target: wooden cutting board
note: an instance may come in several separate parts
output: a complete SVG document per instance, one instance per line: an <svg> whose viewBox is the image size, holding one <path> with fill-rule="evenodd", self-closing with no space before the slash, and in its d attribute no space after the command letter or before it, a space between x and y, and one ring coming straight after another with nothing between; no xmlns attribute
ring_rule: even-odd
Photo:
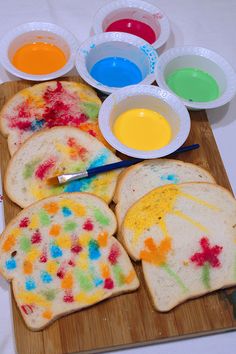
<svg viewBox="0 0 236 354"><path fill-rule="evenodd" d="M26 328L13 298L12 303L16 344L19 354L56 354L91 351L96 352L156 343L163 341L168 341L233 330L236 326L236 290L232 288L227 290L221 290L180 305L168 313L159 313L153 309L145 285L140 265L135 265L141 284L139 290L133 293L123 295L105 301L92 307L62 318L41 332L33 332ZM195 151L184 153L175 157L184 161L194 163L207 169L215 178L218 184L231 190L229 182L210 126L204 111L191 112L191 131L186 144L199 143L202 147ZM4 83L0 87L0 107L19 90L32 85L28 82L20 81ZM3 176L9 159L6 139L0 136L0 166ZM21 209L15 205L4 195L5 220L7 224ZM75 81L82 81L77 77Z"/></svg>

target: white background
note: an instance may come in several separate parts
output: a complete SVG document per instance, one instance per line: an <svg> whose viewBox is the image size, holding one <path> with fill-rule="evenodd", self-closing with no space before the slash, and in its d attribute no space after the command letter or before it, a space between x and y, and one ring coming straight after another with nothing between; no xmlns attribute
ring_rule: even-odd
<svg viewBox="0 0 236 354"><path fill-rule="evenodd" d="M236 70L236 0L150 0L148 1L160 7L168 16L171 22L172 32L170 39L164 49L179 45L195 45L209 48L218 52L226 58ZM36 21L53 22L70 30L78 39L80 43L89 36L93 17L98 8L110 1L108 0L0 0L0 38L7 31L17 25L25 22ZM218 109L209 111L208 116L228 175L233 189L236 195L236 160L235 156L236 148L236 97L230 104ZM176 342L121 351L122 354L127 353L151 353L170 354L174 353L209 354L228 354L236 352L236 332L211 336L188 340L183 340ZM0 354L14 354L14 347L10 303L7 283L1 279L0 284ZM0 67L0 83L14 79ZM1 207L2 203L0 201L0 229L3 222Z"/></svg>

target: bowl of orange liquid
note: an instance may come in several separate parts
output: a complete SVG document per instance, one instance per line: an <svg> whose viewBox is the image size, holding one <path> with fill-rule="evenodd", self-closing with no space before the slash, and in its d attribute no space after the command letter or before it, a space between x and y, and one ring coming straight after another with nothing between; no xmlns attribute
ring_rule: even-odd
<svg viewBox="0 0 236 354"><path fill-rule="evenodd" d="M168 91L152 85L134 85L119 89L106 98L101 107L99 113L99 126L102 133L107 142L118 151L129 156L146 159L157 158L169 155L178 149L184 143L188 136L190 129L190 117L186 108L177 96Z"/></svg>
<svg viewBox="0 0 236 354"><path fill-rule="evenodd" d="M76 38L68 31L52 23L32 22L18 26L7 33L0 41L0 60L3 67L9 72L15 76L28 80L37 81L45 81L59 77L67 73L73 68L74 64L75 56L78 45Z"/></svg>

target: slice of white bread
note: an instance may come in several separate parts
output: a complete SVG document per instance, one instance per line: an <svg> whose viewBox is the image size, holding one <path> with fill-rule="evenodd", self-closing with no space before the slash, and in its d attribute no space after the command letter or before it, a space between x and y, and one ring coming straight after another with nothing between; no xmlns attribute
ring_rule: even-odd
<svg viewBox="0 0 236 354"><path fill-rule="evenodd" d="M87 193L75 193L65 194L48 198L35 203L18 214L8 225L2 234L0 241L0 271L7 280L12 281L14 295L18 306L27 326L33 330L40 330L56 319L69 313L92 305L109 297L138 289L139 282L129 258L122 246L112 235L116 229L116 220L114 214L100 198Z"/></svg>
<svg viewBox="0 0 236 354"><path fill-rule="evenodd" d="M155 308L160 311L168 311L180 303L190 298L199 296L223 287L228 287L236 284L236 270L235 266L236 256L236 201L229 191L215 184L203 183L187 183L176 185L167 185L153 190L135 203L126 214L122 228L123 243L131 257L137 260L141 260L146 283L151 295Z"/></svg>
<svg viewBox="0 0 236 354"><path fill-rule="evenodd" d="M116 204L115 212L117 217L118 225L118 230L119 230L127 211L131 206L134 203L140 198L153 189L166 184L192 182L202 182L215 183L214 179L207 171L196 165L172 159L155 159L153 160L148 160L137 164L126 169L120 174L113 199Z"/></svg>
<svg viewBox="0 0 236 354"><path fill-rule="evenodd" d="M44 128L51 128L55 126L69 126L78 127L96 137L104 143L105 141L99 129L97 120L101 102L96 93L92 88L85 84L81 83L64 81L51 81L38 84L20 91L7 102L0 113L0 129L3 135L8 137L8 142L9 150L11 155L19 148L22 143L34 133Z"/></svg>
<svg viewBox="0 0 236 354"><path fill-rule="evenodd" d="M119 171L118 170L98 175L93 177L75 181L62 185L56 186L52 186L47 183L48 178L59 174L79 172L79 171L119 161L117 157L99 141L77 128L69 127L54 127L56 128L46 129L36 133L26 141L14 155L10 161L6 171L4 184L6 192L11 200L20 206L25 207L36 201L49 196L59 194L63 192L90 192L100 197L109 203L113 196Z"/></svg>

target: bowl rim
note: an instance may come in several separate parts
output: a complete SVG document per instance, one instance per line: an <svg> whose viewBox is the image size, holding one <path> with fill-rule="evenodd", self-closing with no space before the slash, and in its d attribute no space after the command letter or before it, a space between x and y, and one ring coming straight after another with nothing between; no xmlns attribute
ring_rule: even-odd
<svg viewBox="0 0 236 354"><path fill-rule="evenodd" d="M93 18L93 29L96 34L100 33L104 33L102 26L103 21L107 17L109 13L122 8L137 8L141 10L145 11L155 16L156 22L157 20L161 28L161 32L159 37L155 42L151 44L155 49L162 47L167 41L170 35L170 23L168 18L166 14L158 7L154 5L141 0L117 0L101 6Z"/></svg>
<svg viewBox="0 0 236 354"><path fill-rule="evenodd" d="M187 45L189 46L180 46L169 49L159 56L159 60L155 68L155 75L156 81L161 88L168 90L179 98L187 108L200 110L201 109L210 109L219 107L231 101L234 96L236 92L236 74L233 68L225 58L216 52L210 49L202 47ZM172 91L165 81L164 72L165 68L170 62L176 58L183 56L187 56L192 55L203 57L215 63L223 72L226 78L227 82L227 86L225 92L221 96L214 100L207 102L201 102L189 101L182 98Z"/></svg>
<svg viewBox="0 0 236 354"><path fill-rule="evenodd" d="M87 69L86 62L86 57L95 46L108 42L122 42L140 49L140 51L145 52L140 48L144 46L147 48L146 55L149 62L150 72L139 84L150 84L154 82L155 78L154 72L155 66L158 60L158 55L154 48L147 42L139 37L130 34L119 32L103 32L90 37L81 44L77 51L75 62L76 69L81 77L89 84L99 90L108 94L112 93L118 90L118 87L112 87L104 85L93 78L90 74Z"/></svg>
<svg viewBox="0 0 236 354"><path fill-rule="evenodd" d="M123 153L129 156L146 159L158 158L169 155L178 149L186 140L190 132L191 122L189 113L186 108L176 95L174 95L168 91L153 85L131 85L133 86L124 87L113 93L104 100L100 109L98 120L100 129L106 141L118 151ZM136 96L139 95L151 96L163 101L167 104L178 114L180 121L180 128L178 133L174 140L171 143L160 149L148 151L138 150L130 148L120 142L113 133L110 127L110 115L113 107L128 97Z"/></svg>
<svg viewBox="0 0 236 354"><path fill-rule="evenodd" d="M75 36L71 32L64 28L53 23L45 22L27 22L13 28L4 35L0 42L0 61L3 67L10 73L14 75L23 79L35 81L45 81L57 78L65 74L69 71L74 67L74 63L77 47L78 49L78 42ZM25 33L37 31L40 30L55 34L62 38L68 45L70 49L70 55L68 59L66 64L60 69L56 71L49 74L42 74L38 75L34 74L29 74L17 69L10 61L8 55L8 49L13 40L14 40L19 36Z"/></svg>

